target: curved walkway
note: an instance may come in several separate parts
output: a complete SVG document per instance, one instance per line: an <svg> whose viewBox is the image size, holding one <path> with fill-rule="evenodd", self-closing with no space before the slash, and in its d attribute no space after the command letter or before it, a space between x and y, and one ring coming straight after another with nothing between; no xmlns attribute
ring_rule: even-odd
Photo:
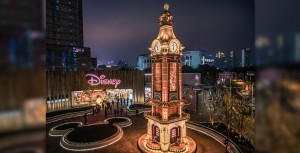
<svg viewBox="0 0 300 153"><path fill-rule="evenodd" d="M122 126L123 127L127 127L131 125L132 123L130 119L129 118L121 117L112 117L114 118L109 118L104 120L104 123L100 124L96 124L84 125L83 126L81 122L69 122L57 125L50 129L49 134L51 136L62 136L62 137L60 141L60 146L67 150L76 151L84 151L93 150L105 147L110 145L116 142L122 138L123 134ZM81 131L80 135L84 136L85 132L89 131L90 132L95 132L95 128L100 130L102 128L103 132L108 128L107 126L111 127L111 128L115 127L117 129L114 134L110 136L105 133L107 136L104 137L102 136L94 140L87 140L88 137L85 138L78 142L77 143L77 139L70 141L69 136L73 135ZM89 133L89 135L93 135L98 133ZM78 136L74 137L78 139ZM89 137L94 139L94 135L93 137Z"/></svg>
<svg viewBox="0 0 300 153"><path fill-rule="evenodd" d="M95 150L90 150L85 152L92 153L104 152L107 153L135 153L139 152L137 145L137 141L142 135L146 134L147 130L147 121L142 114L129 116L124 112L122 116L130 118L132 122L132 125L128 127L122 129L124 136L118 141L112 145L102 148ZM209 136L205 134L188 128L187 131L187 135L193 139L196 143L198 147L197 153L225 153L225 147L217 141ZM46 140L47 145L46 146L47 152L54 153L72 153L73 151L66 150L59 146L60 141L60 137L52 137L47 134L47 142ZM68 117L64 119L57 120L56 122L47 123L47 132L53 127L59 124L70 122L84 122L83 114L73 117ZM95 115L89 114L87 124L104 123L105 118L103 110ZM114 113L109 113L107 118L114 117Z"/></svg>
<svg viewBox="0 0 300 153"><path fill-rule="evenodd" d="M196 130L194 131L200 132L208 136L209 136L214 139L218 142L225 147L224 141L224 137L212 131L202 127L187 123L186 122L186 127L189 129ZM230 149L228 151L231 153L239 153L238 149L236 148L232 142L230 142Z"/></svg>

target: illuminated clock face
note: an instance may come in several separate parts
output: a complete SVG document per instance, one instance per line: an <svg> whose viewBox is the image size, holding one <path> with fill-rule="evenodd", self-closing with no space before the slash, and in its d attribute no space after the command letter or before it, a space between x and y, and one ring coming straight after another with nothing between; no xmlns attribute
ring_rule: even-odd
<svg viewBox="0 0 300 153"><path fill-rule="evenodd" d="M177 52L178 50L178 46L176 42L171 42L169 48L170 46L170 51L173 52Z"/></svg>
<svg viewBox="0 0 300 153"><path fill-rule="evenodd" d="M154 47L155 52L158 53L160 52L161 48L160 44L157 42Z"/></svg>

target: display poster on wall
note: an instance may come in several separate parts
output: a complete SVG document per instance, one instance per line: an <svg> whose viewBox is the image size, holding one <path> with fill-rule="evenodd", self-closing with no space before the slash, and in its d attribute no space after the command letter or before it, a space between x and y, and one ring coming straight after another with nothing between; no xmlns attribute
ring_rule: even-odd
<svg viewBox="0 0 300 153"><path fill-rule="evenodd" d="M151 88L149 87L145 87L145 98L146 102L150 97L151 99Z"/></svg>
<svg viewBox="0 0 300 153"><path fill-rule="evenodd" d="M103 103L115 101L115 102L119 99L125 99L132 100L133 89L105 89L103 90L95 90L77 91L73 91L72 94L72 100L73 106L89 105L96 104L100 105Z"/></svg>

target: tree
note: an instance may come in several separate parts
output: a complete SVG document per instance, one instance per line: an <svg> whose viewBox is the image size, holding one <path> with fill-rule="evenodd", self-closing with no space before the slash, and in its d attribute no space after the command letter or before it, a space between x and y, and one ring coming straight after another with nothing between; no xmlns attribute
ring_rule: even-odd
<svg viewBox="0 0 300 153"><path fill-rule="evenodd" d="M248 107L246 103L244 101L237 99L232 99L233 109L232 108L233 115L232 119L233 119L232 123L232 127L236 130L239 135L239 140L241 140L242 136L245 136L245 134L253 135L251 134L255 131L253 131L254 123L254 117L250 115L246 115L248 111Z"/></svg>
<svg viewBox="0 0 300 153"><path fill-rule="evenodd" d="M231 95L227 93L228 94L226 94L221 98L223 98L222 105L219 109L218 111L218 115L220 122L224 123L225 125L226 123L227 129L227 137L225 141L226 148L228 147L229 143L228 143L230 131L230 126L232 123L232 102Z"/></svg>
<svg viewBox="0 0 300 153"><path fill-rule="evenodd" d="M209 116L210 122L213 128L214 126L214 124L217 119L218 113L218 108L221 103L222 103L222 96L218 88L216 91L213 91L208 93L209 95L207 96L208 98L206 102L206 106L205 109L207 112Z"/></svg>

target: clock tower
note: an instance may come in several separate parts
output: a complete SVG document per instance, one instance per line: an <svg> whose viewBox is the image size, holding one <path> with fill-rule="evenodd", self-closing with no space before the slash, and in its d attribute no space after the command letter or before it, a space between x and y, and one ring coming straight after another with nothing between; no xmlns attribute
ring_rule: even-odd
<svg viewBox="0 0 300 153"><path fill-rule="evenodd" d="M186 121L190 118L189 114L182 112L182 107L187 103L182 98L181 74L182 60L182 51L184 48L183 44L175 37L173 30L173 17L169 10L169 5L165 3L164 9L159 19L159 25L160 27L158 36L152 43L149 49L151 53L152 75L152 97L147 102L152 105L152 111L143 113L148 121L147 128L147 134L143 135L139 140L139 147L144 152L160 151L165 152L194 152L196 148L196 144L191 138L187 137L186 130Z"/></svg>

